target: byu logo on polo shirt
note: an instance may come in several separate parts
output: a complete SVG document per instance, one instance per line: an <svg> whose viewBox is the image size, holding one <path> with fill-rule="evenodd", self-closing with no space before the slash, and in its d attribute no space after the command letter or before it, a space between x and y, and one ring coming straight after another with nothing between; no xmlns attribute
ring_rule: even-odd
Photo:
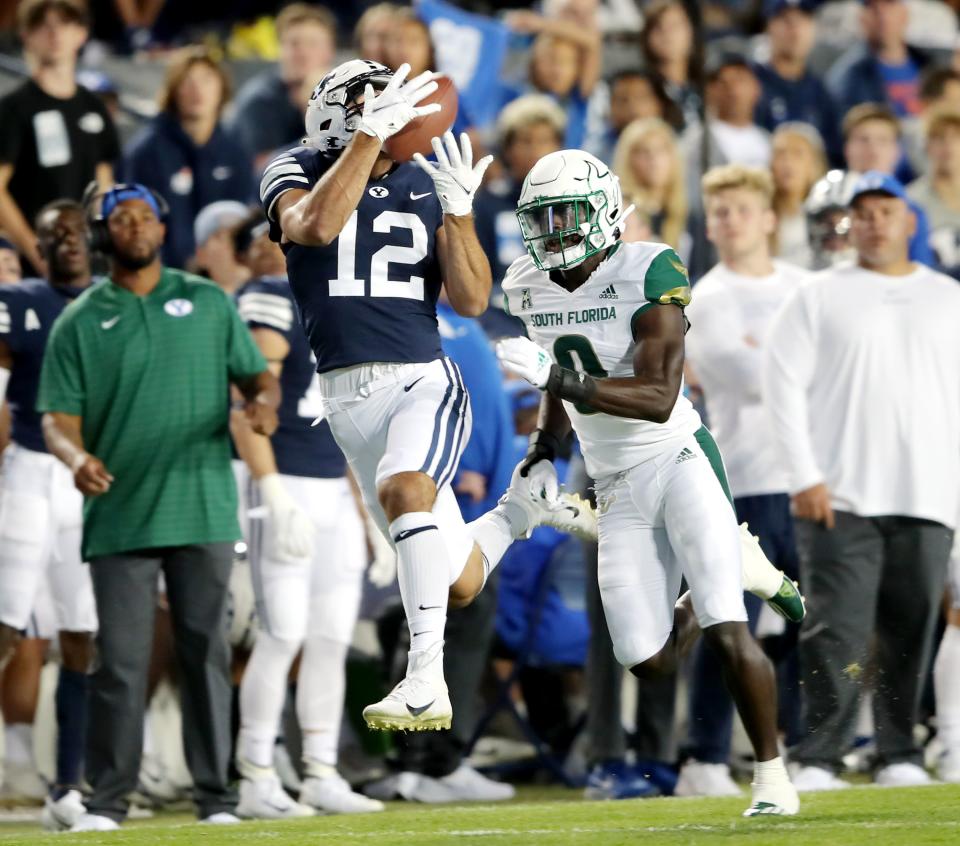
<svg viewBox="0 0 960 846"><path fill-rule="evenodd" d="M168 300L164 305L164 309L166 313L174 317L181 317L189 315L193 310L193 304L190 300L179 298Z"/></svg>
<svg viewBox="0 0 960 846"><path fill-rule="evenodd" d="M375 198L380 199L386 198L389 194L389 190L383 186L371 186L368 191L369 195Z"/></svg>

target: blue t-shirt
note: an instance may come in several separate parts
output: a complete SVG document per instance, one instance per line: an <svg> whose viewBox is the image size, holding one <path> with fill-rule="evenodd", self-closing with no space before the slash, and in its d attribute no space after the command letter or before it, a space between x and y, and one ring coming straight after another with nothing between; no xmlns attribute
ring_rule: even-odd
<svg viewBox="0 0 960 846"><path fill-rule="evenodd" d="M315 478L340 478L346 474L346 461L325 420L313 427L313 421L322 415L322 400L312 354L298 319L294 300L287 279L277 277L266 277L249 281L237 292L237 304L241 317L251 329L262 328L277 332L288 342L289 352L283 362L280 376L281 404L278 410L279 425L271 440L278 471L282 474Z"/></svg>
<svg viewBox="0 0 960 846"><path fill-rule="evenodd" d="M42 279L27 279L17 283L0 284L0 339L9 348L13 361L12 371L6 394L12 418L12 440L21 446L39 452L47 452L41 427L41 416L36 410L36 401L43 358L48 337L54 322L64 307L86 289L69 286L54 286Z"/></svg>
<svg viewBox="0 0 960 846"><path fill-rule="evenodd" d="M271 227L270 235L285 251L290 285L320 373L367 362L425 363L442 357L436 318L436 305L442 282L436 247L437 231L442 224L442 210L431 178L415 164L399 164L382 177L369 182L356 209L348 219L339 236L328 246L306 246L282 241L282 231L276 216L276 200L290 189L311 189L337 159L312 149L297 146L275 157L265 170L260 187L261 200Z"/></svg>
<svg viewBox="0 0 960 846"><path fill-rule="evenodd" d="M898 117L905 117L918 114L922 111L919 97L920 79L920 69L910 56L904 63L897 65L891 65L878 60L876 64L879 74L886 92L887 101Z"/></svg>

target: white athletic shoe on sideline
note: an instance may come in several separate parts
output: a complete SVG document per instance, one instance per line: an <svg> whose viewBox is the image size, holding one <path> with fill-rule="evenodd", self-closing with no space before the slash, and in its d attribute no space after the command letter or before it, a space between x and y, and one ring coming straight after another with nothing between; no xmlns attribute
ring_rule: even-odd
<svg viewBox="0 0 960 846"><path fill-rule="evenodd" d="M104 832L117 831L120 827L116 821L104 816L88 813L84 813L70 829L71 832L86 832L93 831Z"/></svg>
<svg viewBox="0 0 960 846"><path fill-rule="evenodd" d="M368 728L379 730L419 731L449 729L452 721L452 708L443 675L443 641L425 650L409 653L406 677L383 699L364 708L363 716Z"/></svg>
<svg viewBox="0 0 960 846"><path fill-rule="evenodd" d="M222 811L210 815L200 820L199 823L204 825L223 826L240 824L242 821L238 816L230 812Z"/></svg>
<svg viewBox="0 0 960 846"><path fill-rule="evenodd" d="M513 471L510 485L500 500L501 504L508 503L519 507L525 515L527 523L526 530L522 533L522 537L528 537L534 528L544 525L585 540L596 541L598 536L596 512L591 504L578 495L561 489L555 500L550 501L532 488L530 476L524 477L520 475L520 464Z"/></svg>
<svg viewBox="0 0 960 846"><path fill-rule="evenodd" d="M325 814L353 814L382 812L385 808L384 803L353 791L349 783L332 767L321 765L309 765L299 798L300 803Z"/></svg>
<svg viewBox="0 0 960 846"><path fill-rule="evenodd" d="M792 581L769 561L759 543L759 539L751 533L747 523L740 524L742 574L742 588L764 599L769 607L789 622L800 623L806 615L805 601L796 582Z"/></svg>
<svg viewBox="0 0 960 846"><path fill-rule="evenodd" d="M285 819L312 816L314 810L296 801L286 793L278 776L272 768L253 767L247 762L238 762L238 768L243 776L239 788L239 800L236 811L238 817L249 819Z"/></svg>
<svg viewBox="0 0 960 846"><path fill-rule="evenodd" d="M887 765L877 771L874 780L875 784L886 787L913 787L933 785L937 783L921 766L908 762L902 762Z"/></svg>
<svg viewBox="0 0 960 846"><path fill-rule="evenodd" d="M951 750L943 753L940 757L937 763L937 771L939 779L944 782L951 783L960 783L960 752Z"/></svg>
<svg viewBox="0 0 960 846"><path fill-rule="evenodd" d="M41 825L45 830L54 832L69 831L86 812L80 791L76 789L70 789L60 799L54 800L50 795L45 798L44 807L41 813Z"/></svg>
<svg viewBox="0 0 960 846"><path fill-rule="evenodd" d="M674 792L675 796L708 796L712 797L741 796L743 792L733 779L728 764L702 762L691 759L682 766Z"/></svg>
<svg viewBox="0 0 960 846"><path fill-rule="evenodd" d="M838 777L831 771L821 767L813 766L798 766L793 775L793 784L798 792L812 792L842 790L851 787L850 783Z"/></svg>
<svg viewBox="0 0 960 846"><path fill-rule="evenodd" d="M492 802L509 800L515 797L516 791L513 785L496 781L487 777L475 769L465 764L461 764L455 771L436 780L454 795L453 801Z"/></svg>

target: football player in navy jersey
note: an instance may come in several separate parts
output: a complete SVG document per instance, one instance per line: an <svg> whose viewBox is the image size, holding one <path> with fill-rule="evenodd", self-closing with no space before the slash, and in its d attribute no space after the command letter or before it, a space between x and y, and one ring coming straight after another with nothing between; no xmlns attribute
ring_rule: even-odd
<svg viewBox="0 0 960 846"><path fill-rule="evenodd" d="M321 413L313 354L297 320L282 252L269 238L269 226L261 216L243 224L236 235L238 259L252 272L252 279L238 293L238 309L281 384L282 395L278 428L270 439L255 434L242 419L234 419L234 440L254 479L249 504L263 503L267 513L249 534L249 555L260 627L241 685L237 767L242 775L238 815L256 818L281 818L306 815L315 809L327 813L353 813L383 810L383 803L354 792L336 770L346 682L345 661L359 610L366 559L365 529L346 472L346 462L325 421L313 428L312 423ZM302 740L305 779L297 803L286 794L271 763L291 666L302 646L296 705Z"/></svg>
<svg viewBox="0 0 960 846"><path fill-rule="evenodd" d="M50 203L38 213L36 224L39 250L49 270L50 280L32 279L0 286L0 404L6 396L12 415L12 443L5 453L0 478L0 668L9 657L33 611L38 593L45 581L53 595L62 662L56 694L57 730L57 778L47 798L42 818L43 826L56 830L68 829L84 812L78 785L81 777L87 705L88 672L93 654L93 634L98 626L90 573L80 554L83 499L68 468L47 452L35 403L41 366L48 335L61 310L91 284L85 212L79 203L64 200Z"/></svg>
<svg viewBox="0 0 960 846"><path fill-rule="evenodd" d="M457 367L442 355L435 307L441 284L456 312L475 317L485 310L491 289L490 265L477 240L472 217L473 197L491 158L474 163L469 140L463 134L459 146L451 133L433 141L437 162L396 163L383 151L383 143L415 118L439 110L439 104L417 105L438 87L431 71L407 81L408 64L394 72L375 62L352 59L329 72L314 89L306 112L306 137L301 145L275 156L264 172L259 193L275 239L284 251L290 285L314 355L325 417L359 484L367 508L397 550L399 584L411 637L406 677L384 699L363 710L371 728L417 730L448 728L452 714L442 670L443 633L448 602L465 605L475 596L511 541L545 520L562 525L588 520L585 511L533 493L532 480L516 475L498 508L466 526L449 484L471 429L469 400Z"/></svg>

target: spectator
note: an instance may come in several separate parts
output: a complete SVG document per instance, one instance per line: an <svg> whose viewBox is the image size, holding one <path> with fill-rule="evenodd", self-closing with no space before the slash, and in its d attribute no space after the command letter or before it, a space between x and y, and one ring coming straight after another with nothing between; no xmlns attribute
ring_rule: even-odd
<svg viewBox="0 0 960 846"><path fill-rule="evenodd" d="M942 781L960 784L960 534L956 534L951 556L950 579L950 607L947 613L947 623L938 651L934 667L937 725L937 739L943 747L943 753L938 763L938 773Z"/></svg>
<svg viewBox="0 0 960 846"><path fill-rule="evenodd" d="M777 218L774 256L798 266L808 268L812 266L812 255L810 249L804 203L812 187L827 172L824 144L812 125L791 122L781 124L773 134L771 170L774 185L773 208Z"/></svg>
<svg viewBox="0 0 960 846"><path fill-rule="evenodd" d="M503 178L488 183L477 192L474 208L478 240L490 261L494 285L491 296L491 308L481 317L485 330L494 337L522 332L522 328L515 319L503 314L500 284L508 266L526 252L516 213L523 180L536 162L545 155L561 148L566 122L562 109L550 98L543 95L526 95L511 102L503 109L497 124L497 146L504 169Z"/></svg>
<svg viewBox="0 0 960 846"><path fill-rule="evenodd" d="M839 130L839 117L832 98L821 79L809 68L809 58L816 39L817 27L814 14L820 0L765 0L764 9L770 53L769 61L757 65L755 70L763 91L757 109L756 122L771 132L783 122L805 122L813 125L823 139L831 160L837 164L841 159L841 142Z"/></svg>
<svg viewBox="0 0 960 846"><path fill-rule="evenodd" d="M960 109L944 106L934 111L928 116L925 128L927 157L930 170L907 187L907 194L914 203L923 208L929 220L930 232L930 244L936 254L940 266L947 268L955 275L960 269Z"/></svg>
<svg viewBox="0 0 960 846"><path fill-rule="evenodd" d="M956 362L960 361L960 289L954 281L908 259L908 242L915 225L902 185L889 175L875 172L862 175L853 190L851 237L858 263L823 272L793 294L772 324L765 360L764 395L796 516L802 580L809 605L799 642L806 734L792 755L801 767L793 780L798 790L833 789L846 786L836 775L853 738L865 667L873 666L873 706L877 756L876 784L906 786L930 783L914 733L921 693L930 667L932 640L945 584L952 531L957 517L960 470L960 381L956 377Z"/></svg>
<svg viewBox="0 0 960 846"><path fill-rule="evenodd" d="M20 256L14 244L6 238L0 236L0 283L10 283L19 282L22 277Z"/></svg>
<svg viewBox="0 0 960 846"><path fill-rule="evenodd" d="M896 116L901 117L917 114L920 109L919 93L921 72L928 62L926 56L906 43L905 36L909 19L909 10L905 0L864 0L861 12L861 22L865 43L852 45L834 64L826 80L840 113L844 114L858 104L868 102L887 104Z"/></svg>
<svg viewBox="0 0 960 846"><path fill-rule="evenodd" d="M668 124L656 117L632 122L622 133L613 156L613 169L619 178L625 202L635 204L639 215L649 222L649 236L644 240L654 240L669 244L685 259L689 254L689 237L686 232L687 220L687 203L683 163L675 134ZM628 231L631 223L628 217Z"/></svg>
<svg viewBox="0 0 960 846"><path fill-rule="evenodd" d="M124 174L127 181L140 183L164 196L171 209L163 252L164 264L182 269L195 251L193 223L200 210L218 200L244 201L251 196L252 178L248 155L220 123L221 113L230 96L230 84L225 70L204 47L188 47L178 53L168 65L165 81L159 96L160 113L130 144L125 154Z"/></svg>
<svg viewBox="0 0 960 846"><path fill-rule="evenodd" d="M700 94L702 80L695 46L695 33L684 3L679 0L655 0L644 7L644 27L641 33L641 50L646 68L659 79L667 95L680 109L684 126L689 127L700 123L703 104Z"/></svg>
<svg viewBox="0 0 960 846"><path fill-rule="evenodd" d="M920 94L921 112L901 122L903 150L914 174L924 174L928 165L926 154L926 116L932 111L944 106L960 110L960 72L950 67L933 67L926 70L921 81Z"/></svg>
<svg viewBox="0 0 960 846"><path fill-rule="evenodd" d="M608 113L601 132L593 132L585 143L585 149L612 166L614 155L614 149L623 130L633 121L648 118L660 118L675 128L681 124L681 116L676 106L666 95L659 81L648 73L637 70L626 70L616 74L607 82Z"/></svg>
<svg viewBox="0 0 960 846"><path fill-rule="evenodd" d="M408 77L412 79L422 72L435 69L436 65L435 54L429 29L426 24L410 9L403 8L396 11L390 20L390 27L385 37L384 54L386 59L385 64L395 71L404 63L408 63L411 67Z"/></svg>
<svg viewBox="0 0 960 846"><path fill-rule="evenodd" d="M0 226L36 273L43 274L45 270L31 223L41 207L58 198L80 200L88 183L95 178L102 186L113 182L112 164L119 156L119 142L108 112L96 95L77 85L75 79L77 56L89 33L86 6L81 0L23 0L17 10L17 23L31 77L0 100Z"/></svg>
<svg viewBox="0 0 960 846"><path fill-rule="evenodd" d="M262 72L247 82L238 92L227 127L230 134L254 159L254 169L258 174L275 151L300 139L304 131L304 107L301 91L316 84L332 65L336 50L336 20L326 8L296 1L283 8L277 16L276 27L280 50L279 67Z"/></svg>
<svg viewBox="0 0 960 846"><path fill-rule="evenodd" d="M46 349L37 402L49 451L70 468L76 485L86 497L82 554L90 566L100 625L97 636L98 666L91 679L86 777L93 790L75 830L114 830L127 814L129 793L136 787L143 742L143 719L159 574L164 575L173 623L182 685L183 739L199 816L212 823L234 822L235 797L227 779L230 750L230 652L226 637L227 589L235 541L239 538L236 489L230 465L229 384L235 384L243 396L247 416L255 430L268 435L276 428L279 387L229 298L211 284L161 265L160 250L164 234L159 200L144 186L124 185L111 188L102 198L100 223L111 246L111 278L89 289L55 324Z"/></svg>
<svg viewBox="0 0 960 846"><path fill-rule="evenodd" d="M196 250L193 263L196 271L205 275L231 296L250 278L249 268L237 255L234 236L238 226L250 216L249 208L242 203L232 200L220 200L205 206L196 217L193 228Z"/></svg>
<svg viewBox="0 0 960 846"><path fill-rule="evenodd" d="M893 175L897 169L897 164L901 157L900 141L900 122L888 107L872 103L865 103L851 109L844 117L842 128L844 141L844 155L848 170L862 174L872 170ZM924 210L914 202L907 199L916 220L916 228L910 239L910 254L912 260L931 265L936 261L929 243L929 224Z"/></svg>
<svg viewBox="0 0 960 846"><path fill-rule="evenodd" d="M381 2L366 9L357 22L354 32L354 46L359 58L370 60L383 64L388 64L387 44L396 14L404 8L392 2Z"/></svg>
<svg viewBox="0 0 960 846"><path fill-rule="evenodd" d="M786 477L762 400L761 379L763 352L771 322L780 307L805 278L801 269L771 258L769 243L776 226L773 182L768 171L732 165L708 171L703 180L707 238L715 245L720 262L697 283L689 311L691 330L687 337L687 355L703 389L711 427L723 456L738 522L747 522L770 561L795 579L798 567ZM702 643L697 648L690 690L690 759L683 765L676 791L678 795L739 795L740 791L729 772L733 703L723 684L719 659ZM753 594L744 594L751 630L755 632L763 603Z"/></svg>

